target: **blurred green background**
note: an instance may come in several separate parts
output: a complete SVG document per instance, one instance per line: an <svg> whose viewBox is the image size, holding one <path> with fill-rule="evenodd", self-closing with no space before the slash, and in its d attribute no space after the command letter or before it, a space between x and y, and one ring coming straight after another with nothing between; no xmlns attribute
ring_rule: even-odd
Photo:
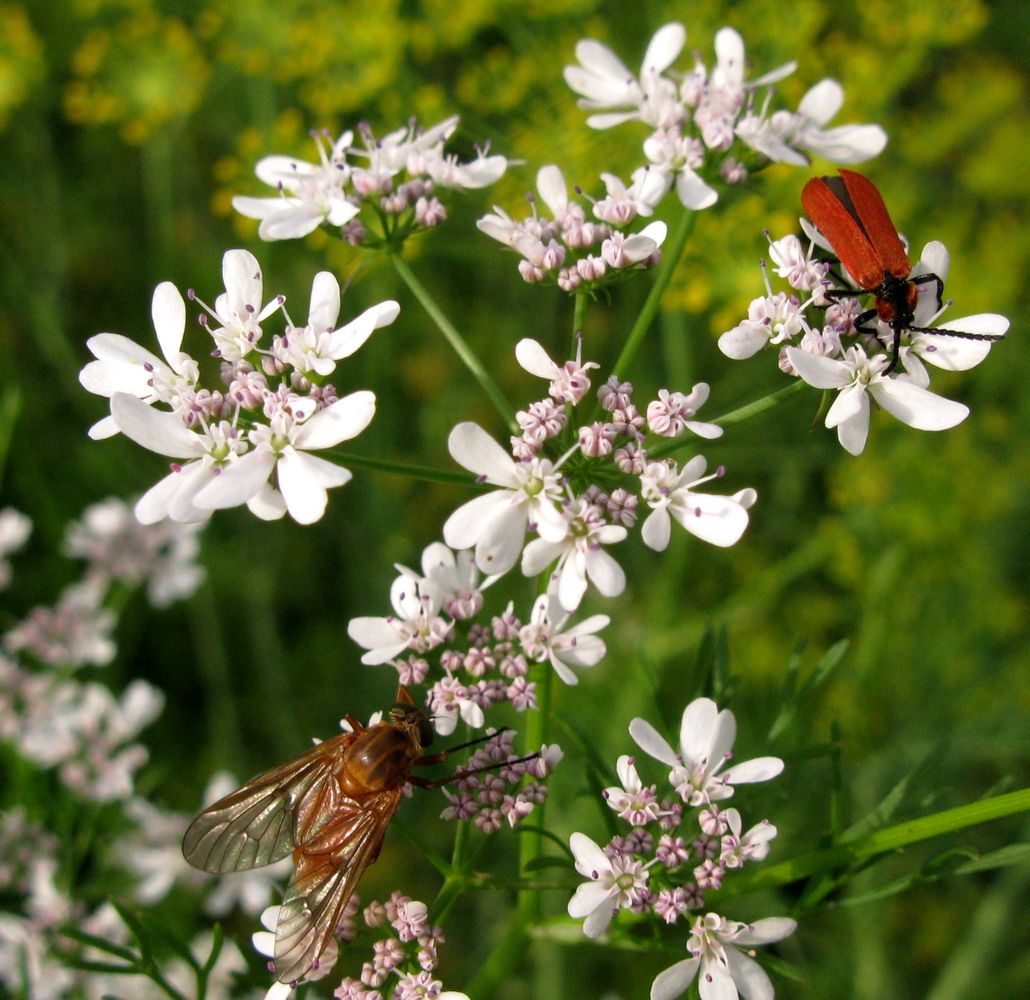
<svg viewBox="0 0 1030 1000"><path fill-rule="evenodd" d="M381 135L415 116L426 125L460 111L459 150L490 140L495 150L522 161L495 189L470 195L407 258L520 407L539 394L541 385L515 366L511 347L527 334L563 351L572 315L559 293L528 287L473 221L494 203L518 212L541 164L559 162L568 180L597 194L600 169L625 174L640 162L641 130L590 131L560 75L580 37L605 40L635 69L655 28L677 18L709 65L713 34L724 23L740 29L757 74L796 58L801 68L778 86L786 108L825 75L843 83L847 101L836 123L878 121L890 134L885 154L866 166L913 245L940 238L951 249L953 316L1002 311L1013 320L1008 339L973 373L935 376L934 389L970 404L970 418L939 436L915 432L880 413L863 457L851 459L813 419L815 395L793 400L705 449L712 462L728 466L727 491L752 484L761 496L745 541L727 552L678 536L668 552L618 551L632 584L618 601L588 605L613 616L607 660L558 697L558 711L610 761L632 748L624 727L635 713L672 726L704 678L697 654L706 625L727 626L732 702L741 727L738 760L765 752L788 658L804 638L803 674L833 642L850 639L848 656L775 747L789 765L782 779L740 799L745 821L767 814L780 829L773 860L817 846L828 826L834 765L822 750L839 724L844 816L857 820L918 765L894 821L1026 784L1030 775L1028 399L1027 80L1030 17L1022 0L664 3L468 0L249 0L39 0L0 4L0 455L4 458L1 502L29 513L36 525L3 621L51 600L76 569L56 558L65 524L91 501L140 493L162 475L165 461L121 439L90 443L85 430L106 408L77 384L90 334L113 330L154 346L148 306L154 285L165 279L214 299L224 250L245 245L262 261L268 292L284 291L301 317L315 270L354 271L354 253L318 233L303 243L259 244L253 223L230 212L233 193L261 193L252 164L271 151L313 157L307 130L369 123ZM392 673L362 666L345 630L350 616L385 613L394 561L413 564L465 493L360 471L314 527L259 523L243 509L217 514L203 537L209 581L192 601L155 614L139 597L125 610L118 660L101 675L116 688L141 675L168 693L168 709L145 736L153 752L143 785L162 805L192 811L213 769L248 775L290 755L349 711L362 717L392 700ZM779 997L935 999L1024 997L1030 993L1026 868L938 881L933 871L903 893L848 906L951 847L986 851L1028 836L1024 820L988 825L876 866L810 915L782 950L802 979L777 979ZM714 347L761 290L762 229L794 231L806 172L775 165L702 217L651 341L628 376L643 389L711 382L713 416L784 384L768 357L731 364ZM403 314L341 369L340 389L374 388L380 415L355 450L451 469L445 434L461 418L504 431L391 270L375 266L345 296L346 317L387 296L400 300ZM571 950L535 945L535 965L507 987L503 997L642 997L667 956L614 956L584 943ZM488 894L463 903L449 931L446 984L461 989L495 936L499 901ZM590 310L587 355L610 365L647 290L647 279L618 289L609 308ZM581 753L556 730L571 752L556 787L561 838L577 827L602 840ZM433 893L432 876L394 833L365 888ZM441 838L437 799L404 804L403 820ZM786 912L791 896L740 903L740 918ZM514 580L509 592L527 607L530 584ZM553 913L563 912L567 894L553 893Z"/></svg>

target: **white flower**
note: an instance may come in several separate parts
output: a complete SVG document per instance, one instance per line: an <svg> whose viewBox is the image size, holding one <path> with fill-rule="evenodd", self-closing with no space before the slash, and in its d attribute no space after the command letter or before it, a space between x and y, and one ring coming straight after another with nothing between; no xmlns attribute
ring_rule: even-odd
<svg viewBox="0 0 1030 1000"><path fill-rule="evenodd" d="M870 396L884 409L906 424L917 429L935 431L949 429L964 420L969 411L965 405L939 396L916 384L906 376L884 376L882 372L889 362L888 355L878 355L870 360L858 345L848 349L843 359L812 355L797 348L786 347L787 358L802 380L818 389L840 389L824 420L828 428L836 427L840 444L852 455L861 455L867 439L871 406Z"/></svg>
<svg viewBox="0 0 1030 1000"><path fill-rule="evenodd" d="M79 375L80 382L90 392L110 398L116 393L127 393L143 400L149 405L157 401L171 403L184 391L192 390L196 384L199 371L197 362L180 350L185 327L185 304L175 285L164 281L156 287L152 300L152 320L165 362L128 338L118 334L102 333L89 338L87 345L97 359L83 367ZM116 434L118 429L112 415L99 421L90 428L89 436L94 439L102 439Z"/></svg>
<svg viewBox="0 0 1030 1000"><path fill-rule="evenodd" d="M804 329L803 312L797 298L781 292L774 295L754 299L749 306L747 321L722 334L718 341L719 349L728 357L735 360L741 360L751 357L768 344L778 344L794 338Z"/></svg>
<svg viewBox="0 0 1030 1000"><path fill-rule="evenodd" d="M456 461L487 482L502 488L476 498L463 505L450 515L443 528L444 540L452 548L461 550L475 546L477 566L485 573L500 575L512 568L518 559L527 527L532 527L544 540L559 541L566 536L567 525L558 508L561 498L559 477L548 460L536 458L517 463L478 425L469 422L456 425L448 439L449 450Z"/></svg>
<svg viewBox="0 0 1030 1000"><path fill-rule="evenodd" d="M470 550L464 550L456 553L441 542L433 542L424 550L421 565L424 576L421 586L434 588L439 595L440 606L453 618L464 619L474 617L483 606L482 592L494 582L495 577L489 577L480 583L479 572L474 555Z"/></svg>
<svg viewBox="0 0 1030 1000"><path fill-rule="evenodd" d="M555 596L545 593L536 598L529 623L520 630L520 641L526 655L538 662L549 659L557 674L566 684L577 685L578 678L570 667L584 668L593 666L603 658L606 652L605 642L594 634L609 624L610 618L605 615L594 615L563 632L564 627L569 618L568 613L564 612Z"/></svg>
<svg viewBox="0 0 1030 1000"><path fill-rule="evenodd" d="M241 360L255 349L262 335L261 322L281 307L284 298L278 296L262 307L263 281L260 265L249 251L239 249L227 251L223 256L222 273L226 291L217 296L213 310L205 306L219 325L208 329L216 345L215 356L230 362Z"/></svg>
<svg viewBox="0 0 1030 1000"><path fill-rule="evenodd" d="M605 597L615 597L625 589L625 572L603 547L623 540L627 534L626 527L605 523L600 509L580 497L566 504L564 515L569 525L569 532L562 540L555 542L540 538L529 541L523 552L521 569L525 576L536 576L553 562L558 561L552 575L552 586L562 608L568 613L577 609L586 591L588 578Z"/></svg>
<svg viewBox="0 0 1030 1000"><path fill-rule="evenodd" d="M621 908L632 905L640 900L641 892L645 889L648 876L645 865L625 854L610 859L599 846L584 834L576 832L570 836L570 847L573 853L577 871L590 880L577 888L567 907L569 915L575 919L584 918L583 930L585 935L592 938L601 935L607 928L613 915Z"/></svg>
<svg viewBox="0 0 1030 1000"><path fill-rule="evenodd" d="M680 23L672 22L661 27L650 40L642 64L639 81L608 47L594 40L582 40L576 44L575 54L580 66L565 66L564 74L567 84L583 98L577 102L581 108L592 109L625 108L629 110L593 115L586 120L592 128L604 129L636 118L654 127L666 127L681 124L685 118L675 82L661 75L678 57L686 41L686 30Z"/></svg>
<svg viewBox="0 0 1030 1000"><path fill-rule="evenodd" d="M11 578L11 566L5 557L21 548L30 535L32 528L32 522L30 518L13 508L8 507L0 511L0 589L7 588Z"/></svg>
<svg viewBox="0 0 1030 1000"><path fill-rule="evenodd" d="M325 378L335 370L337 361L349 356L359 349L374 331L393 322L399 313L399 305L394 301L388 300L371 307L354 320L342 327L336 328L340 307L340 288L337 279L329 272L319 272L313 280L309 315L306 327L290 327L283 336L276 338L273 353L279 360L303 373L313 372Z"/></svg>
<svg viewBox="0 0 1030 1000"><path fill-rule="evenodd" d="M714 701L707 698L698 698L691 702L683 712L680 733L680 754L676 753L661 735L644 718L634 718L629 727L630 735L645 753L671 766L670 780L685 802L693 807L704 805L733 796L733 784L751 783L769 780L782 772L783 761L775 757L761 757L736 765L720 775L719 771L730 758L736 731L735 717L730 709L719 711Z"/></svg>
<svg viewBox="0 0 1030 1000"><path fill-rule="evenodd" d="M299 524L310 524L321 518L327 502L326 489L347 483L353 474L347 469L311 455L309 451L333 447L360 434L369 424L375 413L375 395L368 391L359 391L345 397L302 420L281 408L269 425L259 425L249 432L253 449L220 469L219 474L210 478L194 498L197 507L208 510L229 508L260 499L274 470L285 509Z"/></svg>
<svg viewBox="0 0 1030 1000"><path fill-rule="evenodd" d="M843 102L843 88L835 81L827 78L811 88L802 99L797 113L778 111L766 118L764 108L747 113L738 123L735 129L736 135L747 144L772 160L806 167L810 161L808 156L797 150L805 150L836 163L853 164L866 160L878 154L886 143L886 133L877 125L850 125L824 130L822 126L835 116Z"/></svg>
<svg viewBox="0 0 1030 1000"><path fill-rule="evenodd" d="M140 399L124 393L114 393L111 404L112 415L120 431L127 437L149 450L176 459L193 459L184 465L173 464L173 471L144 494L136 504L136 517L142 524L151 524L168 517L179 522L196 522L206 520L210 515L210 508L200 508L195 503L197 495L229 461L247 448L246 443L235 428L223 421L198 431L188 429L177 414L153 409Z"/></svg>
<svg viewBox="0 0 1030 1000"><path fill-rule="evenodd" d="M441 593L436 586L429 585L408 571L396 578L391 587L391 601L395 614L388 617L356 617L348 623L348 634L357 643L369 651L362 656L362 663L372 665L388 662L406 650L422 653L436 647L445 640L451 627L439 616Z"/></svg>
<svg viewBox="0 0 1030 1000"><path fill-rule="evenodd" d="M659 974L652 984L650 1000L673 1000L684 992L696 976L701 1000L736 1000L740 994L747 1000L773 1000L774 991L767 974L743 949L782 940L794 932L797 922L786 917L767 918L748 924L730 921L714 913L707 913L695 921L686 947L693 957L676 964Z"/></svg>
<svg viewBox="0 0 1030 1000"><path fill-rule="evenodd" d="M702 456L695 456L680 470L666 462L649 462L641 478L641 494L652 510L642 528L642 541L656 551L663 551L669 543L672 517L694 535L709 543L722 547L733 545L738 541L748 524L747 508L753 504L755 497L753 489L728 497L693 492L694 488L720 475L720 471L708 476L704 475L706 463Z"/></svg>
<svg viewBox="0 0 1030 1000"><path fill-rule="evenodd" d="M581 342L577 347L577 359L560 365L553 361L539 342L530 338L524 338L517 343L515 350L516 359L522 368L532 374L550 381L549 394L558 401L577 404L589 389L591 384L587 372L600 366L595 362L581 362Z"/></svg>
<svg viewBox="0 0 1030 1000"><path fill-rule="evenodd" d="M777 835L777 828L766 820L757 824L741 835L742 823L739 811L732 807L723 811L722 815L726 819L731 832L722 837L720 850L719 863L725 868L736 868L751 860L760 861L768 855L771 840Z"/></svg>
<svg viewBox="0 0 1030 1000"><path fill-rule="evenodd" d="M644 787L635 766L635 759L628 755L621 755L617 761L617 771L622 787L614 786L604 789L603 794L609 806L633 826L642 826L657 819L659 815L659 804L655 795L655 785Z"/></svg>
<svg viewBox="0 0 1030 1000"><path fill-rule="evenodd" d="M312 164L282 155L268 156L257 163L255 171L260 180L280 190L280 196L268 198L237 196L233 198L233 207L244 216L261 220L258 232L260 238L267 241L303 237L325 222L333 226L343 226L358 214L359 206L349 201L344 190L351 169L346 162L346 155L354 134L347 130L327 151L323 135L316 138L321 163Z"/></svg>

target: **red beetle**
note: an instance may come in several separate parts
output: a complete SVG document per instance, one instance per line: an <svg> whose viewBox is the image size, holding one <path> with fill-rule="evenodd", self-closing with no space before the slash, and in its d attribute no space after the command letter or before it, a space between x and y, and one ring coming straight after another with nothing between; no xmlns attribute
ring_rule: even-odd
<svg viewBox="0 0 1030 1000"><path fill-rule="evenodd" d="M893 331L890 363L882 374L888 374L898 365L902 333L908 331L958 337L974 340L1001 340L1003 335L974 333L913 326L919 286L934 282L939 309L944 281L936 274L929 273L911 277L912 265L880 194L870 180L852 171L841 170L839 177L811 178L805 186L800 199L808 216L824 235L847 272L861 288L875 296L875 307L857 317L856 327L873 333L862 325L876 316ZM833 290L826 294L831 300L852 295L849 290Z"/></svg>

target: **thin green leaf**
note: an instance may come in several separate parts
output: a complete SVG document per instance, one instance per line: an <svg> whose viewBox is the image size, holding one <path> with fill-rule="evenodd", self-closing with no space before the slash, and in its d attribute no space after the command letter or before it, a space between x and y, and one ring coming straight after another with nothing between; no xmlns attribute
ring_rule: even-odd
<svg viewBox="0 0 1030 1000"><path fill-rule="evenodd" d="M116 944L105 939L85 932L73 927L65 927L58 930L59 935L131 962L139 961L139 956L129 948Z"/></svg>
<svg viewBox="0 0 1030 1000"><path fill-rule="evenodd" d="M1024 863L1030 860L1030 843L1019 843L1006 846L962 865L955 869L957 874L966 875Z"/></svg>
<svg viewBox="0 0 1030 1000"><path fill-rule="evenodd" d="M80 959L69 958L64 960L68 966L85 971L126 975L137 975L141 973L139 965L125 965Z"/></svg>

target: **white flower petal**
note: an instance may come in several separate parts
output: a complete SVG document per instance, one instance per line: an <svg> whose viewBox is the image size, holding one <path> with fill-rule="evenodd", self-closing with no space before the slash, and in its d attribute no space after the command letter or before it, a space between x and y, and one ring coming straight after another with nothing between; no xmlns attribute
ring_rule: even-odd
<svg viewBox="0 0 1030 1000"><path fill-rule="evenodd" d="M680 748L684 762L693 763L709 758L720 715L716 703L711 699L702 697L693 700L684 710L681 721L680 734Z"/></svg>
<svg viewBox="0 0 1030 1000"><path fill-rule="evenodd" d="M538 538L530 541L525 547L522 554L521 571L525 576L536 576L559 557L565 547L559 542L552 542L542 538Z"/></svg>
<svg viewBox="0 0 1030 1000"><path fill-rule="evenodd" d="M752 759L735 766L722 773L723 780L731 784L740 784L761 782L769 780L779 775L783 771L784 765L783 761L775 757L769 756Z"/></svg>
<svg viewBox="0 0 1030 1000"><path fill-rule="evenodd" d="M317 334L335 328L339 316L341 296L339 283L331 272L324 271L317 273L313 279L308 324Z"/></svg>
<svg viewBox="0 0 1030 1000"><path fill-rule="evenodd" d="M333 333L330 351L332 358L338 360L350 356L362 346L374 330L390 324L395 320L400 310L398 303L388 300L366 310L357 318Z"/></svg>
<svg viewBox="0 0 1030 1000"><path fill-rule="evenodd" d="M703 181L701 177L692 171L688 169L679 172L676 182L677 195L684 206L692 210L703 210L715 204L718 199L718 192Z"/></svg>
<svg viewBox="0 0 1030 1000"><path fill-rule="evenodd" d="M854 374L845 362L823 356L818 356L797 348L787 347L786 352L788 359L793 367L804 381L814 387L822 389L843 387L854 381Z"/></svg>
<svg viewBox="0 0 1030 1000"><path fill-rule="evenodd" d="M186 315L185 304L181 294L173 283L165 281L156 287L153 295L151 308L152 318L158 340L165 358L174 370L180 351L185 327Z"/></svg>
<svg viewBox="0 0 1030 1000"><path fill-rule="evenodd" d="M301 451L287 450L280 457L277 468L278 484L291 517L300 524L310 524L322 518L327 502L326 488L342 485L350 480L352 473L346 469Z"/></svg>
<svg viewBox="0 0 1030 1000"><path fill-rule="evenodd" d="M675 766L677 754L668 743L648 721L638 717L632 720L629 726L629 732L632 738L645 753L670 766Z"/></svg>
<svg viewBox="0 0 1030 1000"><path fill-rule="evenodd" d="M583 933L588 937L592 938L599 937L608 927L614 914L612 908L608 906L600 906L587 916L583 924Z"/></svg>
<svg viewBox="0 0 1030 1000"><path fill-rule="evenodd" d="M246 453L222 469L196 497L197 506L204 509L227 509L246 503L259 492L267 481L277 462L277 455L268 448L259 448Z"/></svg>
<svg viewBox="0 0 1030 1000"><path fill-rule="evenodd" d="M558 365L552 360L545 350L537 341L530 338L524 338L517 343L515 350L516 359L523 369L536 376L550 380L554 379L559 373Z"/></svg>
<svg viewBox="0 0 1030 1000"><path fill-rule="evenodd" d="M650 994L650 1000L674 1000L685 992L697 974L700 963L700 958L692 958L677 963L660 973L653 982Z"/></svg>
<svg viewBox="0 0 1030 1000"><path fill-rule="evenodd" d="M587 553L585 562L587 575L604 597L615 597L622 593L625 588L626 579L623 569L613 557L602 549L598 548Z"/></svg>
<svg viewBox="0 0 1030 1000"><path fill-rule="evenodd" d="M281 199L281 207L278 212L268 214L259 225L258 234L262 240L272 241L299 238L309 234L319 227L326 217L321 209L307 201L292 199Z"/></svg>
<svg viewBox="0 0 1030 1000"><path fill-rule="evenodd" d="M677 22L671 22L658 29L651 39L646 50L642 65L642 74L660 74L674 62L684 47L687 35L684 26ZM720 31L716 41L718 50L718 38L724 32Z"/></svg>
<svg viewBox="0 0 1030 1000"><path fill-rule="evenodd" d="M702 970L698 983L698 990L701 1000L739 1000L738 991L728 968L716 962L706 961L702 963ZM730 947L726 947L726 952L732 951Z"/></svg>
<svg viewBox="0 0 1030 1000"><path fill-rule="evenodd" d="M794 919L785 917L771 917L757 920L741 931L734 939L735 943L746 946L761 945L780 941L790 936L796 929L797 923Z"/></svg>
<svg viewBox="0 0 1030 1000"><path fill-rule="evenodd" d="M641 536L644 543L655 551L664 551L669 544L671 532L671 523L667 506L663 505L652 512L645 521L642 527Z"/></svg>
<svg viewBox="0 0 1030 1000"><path fill-rule="evenodd" d="M747 527L749 519L747 511L731 498L707 494L691 493L681 502L677 501L669 505L669 513L688 531L704 541L720 547L729 547L738 541Z"/></svg>
<svg viewBox="0 0 1030 1000"><path fill-rule="evenodd" d="M575 831L570 837L570 848L573 854L577 871L585 877L591 878L595 872L611 871L611 863L604 851L588 836Z"/></svg>
<svg viewBox="0 0 1030 1000"><path fill-rule="evenodd" d="M768 976L758 963L731 945L725 949L730 976L736 989L745 1000L774 1000L774 989Z"/></svg>
<svg viewBox="0 0 1030 1000"><path fill-rule="evenodd" d="M444 524L443 535L445 543L453 549L460 550L474 546L478 540L486 522L491 519L498 508L507 507L511 502L510 496L504 491L493 492L475 497L454 511Z"/></svg>
<svg viewBox="0 0 1030 1000"><path fill-rule="evenodd" d="M527 516L524 508L508 502L504 506L496 505L487 521L483 524L475 549L476 563L481 571L488 574L503 575L516 564L522 548L527 528Z"/></svg>
<svg viewBox="0 0 1030 1000"><path fill-rule="evenodd" d="M964 404L944 398L901 379L881 379L870 384L869 391L879 405L905 424L917 429L932 431L948 429L960 423L970 412Z"/></svg>
<svg viewBox="0 0 1030 1000"><path fill-rule="evenodd" d="M293 444L296 449L313 450L333 447L343 441L352 439L357 436L368 426L375 414L376 402L374 393L364 390L346 396L324 409L317 412L301 425L293 437Z"/></svg>
<svg viewBox="0 0 1030 1000"><path fill-rule="evenodd" d="M283 517L286 512L285 502L281 494L271 484L266 482L246 503L249 510L260 519L268 521L277 520Z"/></svg>
<svg viewBox="0 0 1030 1000"><path fill-rule="evenodd" d="M518 486L514 460L483 428L472 422L465 422L455 426L449 435L448 448L455 461L492 484L511 488Z"/></svg>
<svg viewBox="0 0 1030 1000"><path fill-rule="evenodd" d="M722 334L718 340L718 347L723 354L734 360L743 360L751 357L762 349L768 343L769 338L765 328L752 323L745 323Z"/></svg>
<svg viewBox="0 0 1030 1000"><path fill-rule="evenodd" d="M542 167L538 172L536 182L541 197L551 212L555 216L562 214L568 206L568 196L566 182L559 167L553 164Z"/></svg>
<svg viewBox="0 0 1030 1000"><path fill-rule="evenodd" d="M839 443L852 455L857 456L863 452L868 435L871 409L868 396L865 392L855 392L860 404L858 412L839 423L837 429Z"/></svg>
<svg viewBox="0 0 1030 1000"><path fill-rule="evenodd" d="M247 314L247 305L256 311L261 309L262 279L260 267L255 257L247 249L228 250L223 256L222 273L230 310L243 317Z"/></svg>
<svg viewBox="0 0 1030 1000"><path fill-rule="evenodd" d="M827 412L824 425L828 428L833 428L860 415L864 410L868 410L868 401L866 397L866 386L858 383L844 387L835 398Z"/></svg>
<svg viewBox="0 0 1030 1000"><path fill-rule="evenodd" d="M843 88L835 79L827 78L819 82L810 88L803 97L798 107L798 113L822 126L831 120L838 112L843 105L844 93Z"/></svg>
<svg viewBox="0 0 1030 1000"><path fill-rule="evenodd" d="M127 437L144 447L159 454L174 458L194 458L204 453L204 446L200 436L187 428L176 413L156 410L135 396L119 392L112 395L111 406L112 416L120 431Z"/></svg>

